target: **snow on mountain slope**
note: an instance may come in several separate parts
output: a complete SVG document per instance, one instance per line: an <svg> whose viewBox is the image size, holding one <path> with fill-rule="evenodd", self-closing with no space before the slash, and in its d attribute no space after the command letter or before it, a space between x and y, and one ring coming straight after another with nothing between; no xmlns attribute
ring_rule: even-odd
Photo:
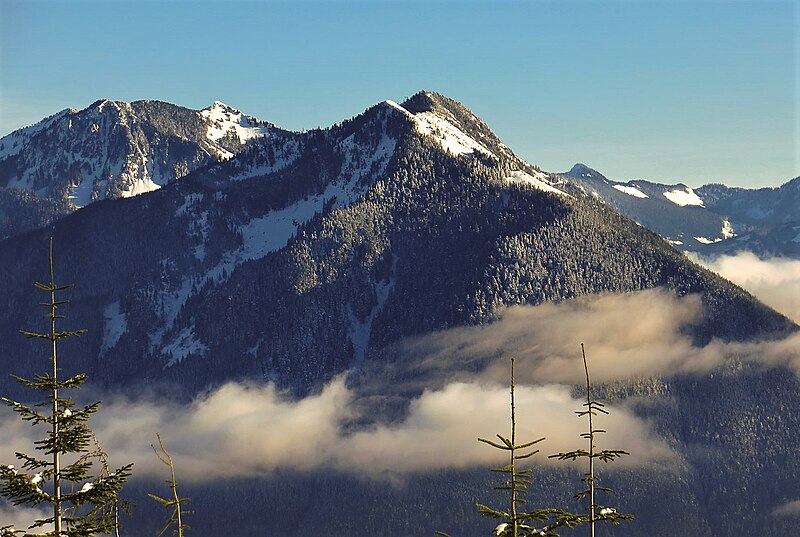
<svg viewBox="0 0 800 537"><path fill-rule="evenodd" d="M356 202L384 172L397 147L396 134L391 134L389 123L394 110L378 108L372 112L354 132L340 136L335 132L280 135L271 145L254 147L231 161L223 162L198 173L198 182L207 185L206 174L218 190L212 198L193 190L182 194L182 201L174 212L174 216L188 222L194 257L202 262L200 270L181 274L181 280L154 290L159 306L155 312L161 321L158 328L148 334L151 351L157 351L165 358L164 367L168 368L180 363L188 354L202 354L204 350L203 335L186 326L174 325L184 305L206 287L223 285L242 264L261 259L286 247L301 228L323 212L347 207ZM235 216L228 214L221 223L216 206L226 203L224 189L257 188L265 184L293 183L297 181L294 171L310 165L320 154L329 152L329 159L320 164L326 168L334 163L335 172L319 190L288 200L281 206L273 203L255 204ZM229 245L213 259L207 259L206 242L215 227L224 227L237 235L241 241Z"/></svg>
<svg viewBox="0 0 800 537"><path fill-rule="evenodd" d="M73 109L66 109L53 115L48 117L33 125L21 128L1 138L0 139L0 160L20 153L25 147L28 139L37 133L48 128L66 114L77 112Z"/></svg>
<svg viewBox="0 0 800 537"><path fill-rule="evenodd" d="M650 197L644 193L635 186L615 185L611 185L616 189L624 193L634 197L644 199Z"/></svg>
<svg viewBox="0 0 800 537"><path fill-rule="evenodd" d="M229 158L240 150L252 139L268 135L276 130L272 125L257 120L219 102L199 112L159 101L126 102L99 100L83 110L66 109L32 126L17 130L0 139L0 187L26 189L40 196L68 199L77 209L94 201L134 196L155 190L193 170L222 158Z"/></svg>
<svg viewBox="0 0 800 537"><path fill-rule="evenodd" d="M489 155L493 154L481 144L453 125L445 119L432 112L422 112L414 115L416 127L421 134L427 135L432 137L447 151L454 155L459 155L471 153L477 151Z"/></svg>
<svg viewBox="0 0 800 537"><path fill-rule="evenodd" d="M695 206L704 207L704 202L691 188L687 187L681 189L676 189L665 192L663 192L663 196L673 203L682 207L689 206Z"/></svg>
<svg viewBox="0 0 800 537"><path fill-rule="evenodd" d="M570 196L569 195L551 185L547 180L548 175L542 172L537 172L533 175L523 171L515 170L506 179L509 183L516 184L521 184L531 186L540 190L566 196Z"/></svg>
<svg viewBox="0 0 800 537"><path fill-rule="evenodd" d="M270 135L274 130L272 125L243 114L238 110L219 101L215 101L213 105L200 111L201 116L208 120L207 136L209 140L216 142L230 135L242 144L251 139ZM230 158L234 154L220 147L220 156Z"/></svg>
<svg viewBox="0 0 800 537"><path fill-rule="evenodd" d="M693 189L683 184L669 185L640 180L621 183L609 180L598 172L582 164L576 164L571 170L562 175L580 187L588 194L608 204L617 210L656 232L681 250L695 251L708 255L748 250L767 256L800 257L800 253L789 229L800 222L800 178L794 179L777 188L748 189L712 184Z"/></svg>
<svg viewBox="0 0 800 537"><path fill-rule="evenodd" d="M416 129L420 134L431 137L446 151L455 156L469 154L477 151L485 155L495 156L491 151L464 131L446 119L439 109L427 111L412 112L391 100L387 100L383 103L410 118L414 123Z"/></svg>
<svg viewBox="0 0 800 537"><path fill-rule="evenodd" d="M153 191L198 169L227 161L230 165L219 168L219 179L226 181L262 177L290 168L302 155L301 133L291 133L247 115L219 101L199 111L157 101L118 102L103 99L82 110L64 110L34 125L14 132L0 139L0 188L22 189L43 200L35 206L47 205L47 199L63 200L72 211L99 200L131 197ZM401 114L412 121L417 132L432 139L450 155L460 157L475 154L488 158L508 160L512 169L526 170L509 178L510 182L526 182L557 191L551 178L524 162L499 140L483 122L461 104L435 93L420 92L400 105L390 100L374 107ZM371 168L387 160L395 146L384 139L384 145L376 148L371 160L345 160L344 172L365 176L375 172ZM345 159L352 157L345 146L354 142L343 138L340 149ZM231 158L246 149L253 149L247 158L240 160ZM63 211L52 210L52 219L62 215ZM25 221L38 222L42 218L26 218ZM7 235L0 222L0 236Z"/></svg>
<svg viewBox="0 0 800 537"><path fill-rule="evenodd" d="M456 351L433 364L442 374L417 371L413 354L406 363L400 342L445 330L497 320L504 306L553 302L568 307L571 298L667 286L674 298L688 295L707 306L681 335L708 342L780 334L787 324L737 288L701 270L629 220L561 185L574 199L514 186L514 182L554 185L551 176L519 164L462 109L414 110L436 114L498 157L477 152L453 154L427 134L420 134L409 116L388 104L326 130L276 135L276 139L244 149L231 160L204 167L153 194L83 210L21 240L0 242L5 271L0 290L9 307L0 313L2 369L26 375L39 366L17 357L30 352L14 330L41 321L30 284L30 268L44 260L47 232L57 236L64 282L74 282L68 316L90 330L69 366L86 371L111 391L168 385L177 399L235 380L255 384L270 378L279 393L302 396L354 365L362 365L364 387L356 401L381 408L379 416L401 417L399 389L423 390L440 378L458 378L444 367L472 367L479 364ZM677 451L675 472L649 468L629 478L650 488L629 499L661 528L663 512L686 514L685 506L722 506L738 527L722 536L742 533L736 513L763 513L762 519L746 528L754 536L769 518L769 502L754 503L751 490L766 490L769 498L791 495L799 469L785 467L798 443L784 417L798 415L795 406L785 410L798 386L794 374L783 367L754 378L737 360L719 374L687 375L606 386L606 394L654 403L638 410ZM601 181L585 189L653 209L668 207L678 219L712 214L708 208L675 205L660 193L680 187L634 183L648 198L634 197ZM752 432L751 423L772 427L755 431L767 439L787 435L765 459L751 446L753 436L715 434L731 427L730 394L749 396L743 430ZM367 496L351 484L332 481L333 498L348 490L356 497L378 497L383 483ZM709 454L736 452L750 457L727 465L708 464ZM273 489L284 504L307 505L281 482ZM454 477L422 481L419 490L450 490ZM680 518L684 528L720 526L716 520ZM563 481L563 471L546 474L542 487ZM412 504L392 502L394 513L414 513ZM652 496L689 500L652 506ZM579 323L563 322L567 340ZM386 363L388 375L369 374ZM207 141L207 125L196 131ZM715 237L700 229L694 236Z"/></svg>
<svg viewBox="0 0 800 537"><path fill-rule="evenodd" d="M727 215L716 213L707 209L702 198L690 188L683 184L665 185L642 180L631 181L624 183L609 180L600 173L582 164L576 164L570 171L561 175L581 187L584 191L659 234L675 246L686 249L722 240L735 234L735 225L726 219Z"/></svg>

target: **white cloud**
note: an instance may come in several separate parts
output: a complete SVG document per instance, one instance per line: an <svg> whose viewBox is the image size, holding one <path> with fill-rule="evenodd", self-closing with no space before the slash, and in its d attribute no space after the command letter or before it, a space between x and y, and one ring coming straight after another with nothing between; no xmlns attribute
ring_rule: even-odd
<svg viewBox="0 0 800 537"><path fill-rule="evenodd" d="M788 365L800 372L800 333L780 341L733 343L715 341L697 348L684 333L684 327L702 316L702 304L697 296L678 298L668 291L651 290L646 292L599 296L534 307L509 307L498 321L488 326L456 328L405 341L400 347L401 361L384 369L385 386L380 385L380 371L361 371L374 397L393 397L392 387L406 393L413 386L396 380L409 377L425 381L404 420L353 431L353 425L372 417L365 405L371 393L348 388L343 377L335 379L317 394L298 400L289 399L272 385L227 384L185 405L145 396L134 400L109 396L91 425L117 466L134 460L136 475L163 476L165 470L149 448L159 431L174 457L180 480L204 481L233 476L263 475L280 468L307 470L333 468L373 476L392 476L414 471L495 465L503 456L475 439L509 433L508 357L517 356L517 406L520 439L548 438L540 447L546 455L579 447L585 424L573 415L583 402L573 397L569 385L583 383L580 343L585 342L593 379L597 382L712 370L732 355L770 365ZM671 450L624 402L608 407L611 412L599 425L610 432L601 447L626 449L633 454L623 464L646 464L671 458ZM32 429L9 411L1 414L0 455L30 449ZM548 459L538 455L532 462L542 464Z"/></svg>
<svg viewBox="0 0 800 537"><path fill-rule="evenodd" d="M510 438L509 390L507 385L472 383L450 383L441 390L426 392L412 404L408 418L399 424L391 426L382 425L345 438L336 453L337 465L345 469L361 467L387 473L450 467L458 468L495 465L506 460L507 454L477 441L477 436L496 441L496 433ZM542 451L532 459L533 464L557 463L545 455L586 447L579 435L588 428L586 422L576 417L575 413L583 403L571 396L569 387L558 385L518 386L516 391L517 437L519 443L545 437L545 441L534 446ZM670 459L671 452L664 442L652 434L648 425L624 407L609 407L610 414L599 418L598 427L608 430L607 438L599 439L600 448L616 448L628 450L633 455L620 461L625 465L640 464L649 461Z"/></svg>
<svg viewBox="0 0 800 537"><path fill-rule="evenodd" d="M800 515L800 500L793 500L785 503L773 510L772 515L780 517L795 516Z"/></svg>
<svg viewBox="0 0 800 537"><path fill-rule="evenodd" d="M722 365L730 356L770 366L783 365L791 367L800 375L800 332L783 339L743 343L714 340L702 347L696 346L684 329L701 318L703 307L699 295L680 297L667 290L654 289L633 293L597 295L573 300L536 306L514 306L503 311L499 320L486 326L459 327L409 339L401 344L401 352L410 357L399 366L425 372L427 376L451 378L459 372L485 368L484 376L499 382L505 377L507 359L514 355L518 360L518 375L521 381L533 384L563 383L581 384L584 380L580 344L585 343L592 378L598 382L708 371Z"/></svg>
<svg viewBox="0 0 800 537"><path fill-rule="evenodd" d="M741 252L734 255L725 255L714 258L699 257L695 253L688 256L693 260L744 288L766 304L787 316L795 322L800 323L800 260L776 257L775 258L761 259L751 252Z"/></svg>
<svg viewBox="0 0 800 537"><path fill-rule="evenodd" d="M0 505L0 527L11 525L17 530L26 529L36 520L47 518L52 513L45 511L43 507L31 508L12 505L3 501ZM53 529L52 523L35 529L31 531L32 534L43 533Z"/></svg>
<svg viewBox="0 0 800 537"><path fill-rule="evenodd" d="M493 438L496 433L510 435L508 386L494 383L451 383L438 390L428 390L411 403L407 418L391 425L378 425L355 432L349 431L345 423L357 415L354 394L346 388L342 377L325 387L320 394L296 401L282 398L272 385L258 387L228 384L188 405L146 400L112 400L95 415L92 426L115 465L135 461L135 475L163 476L166 470L149 448L159 431L175 461L178 475L182 481L207 481L226 477L263 475L279 468L308 470L333 467L371 477L390 476L431 469L487 466L502 462L505 455L476 441L478 436ZM548 438L541 446L543 454L533 459L534 464L547 463L546 454L577 448L583 443L579 435L587 426L573 414L582 402L571 397L569 386L520 386L517 391L518 438ZM650 431L649 425L624 407L610 408L612 415L602 418L604 428L609 429L608 448L624 448L632 453L626 465L671 458L670 448ZM23 450L30 451L30 431L19 438ZM2 427L14 427L14 415L2 417Z"/></svg>
<svg viewBox="0 0 800 537"><path fill-rule="evenodd" d="M698 320L703 310L699 296L677 297L669 291L649 290L636 293L597 295L556 304L550 303L537 306L514 306L503 311L499 320L484 327L460 327L407 340L403 345L403 351L417 358L426 369L447 371L463 367L464 363L491 361L489 368L492 378L499 382L504 379L507 357L516 356L520 380L530 383L583 383L583 376L580 343L585 343L593 378L602 381L710 369L719 364L722 358L717 348L696 348L682 330L688 324Z"/></svg>

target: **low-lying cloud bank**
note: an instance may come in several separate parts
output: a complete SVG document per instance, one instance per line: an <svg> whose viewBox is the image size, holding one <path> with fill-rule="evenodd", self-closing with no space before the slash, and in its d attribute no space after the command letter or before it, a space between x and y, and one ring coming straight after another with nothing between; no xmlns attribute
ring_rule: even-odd
<svg viewBox="0 0 800 537"><path fill-rule="evenodd" d="M690 253L689 258L746 289L763 302L800 324L800 260L776 257L763 260L751 252L741 252L734 255L724 255L714 258L703 257Z"/></svg>
<svg viewBox="0 0 800 537"><path fill-rule="evenodd" d="M702 314L702 304L697 296L678 298L666 291L655 290L621 295L606 295L542 306L509 308L497 322L485 327L456 328L405 341L400 346L402 360L387 369L388 385L425 380L429 384L412 401L402 421L353 429L353 425L373 418L364 402L390 393L381 389L380 379L367 377L369 390L348 387L343 376L334 380L319 393L297 401L285 397L272 385L227 384L187 405L150 398L128 399L108 397L91 425L116 465L134 461L136 475L163 476L164 469L149 448L160 431L175 459L181 480L206 481L227 477L264 475L281 468L301 470L334 469L375 477L438 469L489 466L502 462L503 454L476 441L477 437L493 438L496 433L509 435L508 357L517 356L517 394L518 438L531 440L545 436L541 455L530 460L535 464L551 464L544 455L581 447L585 423L574 415L583 402L572 397L572 385L584 382L579 343L585 342L594 381L709 371L731 356L769 365L787 365L800 372L800 334L781 341L738 343L715 342L696 348L682 330ZM599 447L625 449L633 453L620 464L637 465L673 458L670 448L624 403L608 407L612 414L598 418L598 426L609 431ZM31 428L9 412L0 414L0 462L9 463L14 450L31 451Z"/></svg>
<svg viewBox="0 0 800 537"><path fill-rule="evenodd" d="M551 303L535 306L517 306L506 309L499 320L487 326L455 328L407 340L402 344L401 355L409 356L409 366L433 375L472 368L479 362L488 376L500 383L505 376L509 356L518 357L518 374L521 381L533 384L558 383L581 384L583 379L580 343L585 343L593 379L600 381L611 381L639 377L710 371L731 357L772 365L788 365L800 373L800 334L781 340L750 343L728 343L716 340L702 347L696 346L685 333L685 327L698 321L703 313L700 296L693 295L680 298L670 291L654 289L635 293L598 295L555 304Z"/></svg>
<svg viewBox="0 0 800 537"><path fill-rule="evenodd" d="M376 425L351 433L345 424L356 415L354 395L340 377L325 387L321 393L295 402L282 398L272 385L258 387L228 384L188 406L154 401L111 400L95 416L92 426L115 464L134 461L136 475L163 476L164 469L154 456L149 445L159 430L175 460L181 480L204 481L226 477L263 475L280 468L307 470L333 468L372 477L392 476L415 471L497 465L504 460L503 454L476 441L478 436L494 438L496 433L508 435L510 427L508 386L491 383L452 383L439 390L425 392L412 402L407 418L400 423ZM571 396L569 386L519 386L517 392L518 438L536 439L546 435L547 440L541 443L542 456L533 459L534 464L555 464L543 455L576 448L584 444L579 436L586 424L573 414L582 404ZM601 426L610 431L607 448L625 448L633 454L622 464L633 465L672 457L669 448L651 432L648 424L623 407L611 409L611 415L600 418ZM5 415L0 425L17 435L14 445L30 452L31 427L15 425L14 417ZM11 453L8 443L0 440L0 453Z"/></svg>
<svg viewBox="0 0 800 537"><path fill-rule="evenodd" d="M508 357L515 356L518 360L518 377L524 383L582 383L584 379L580 343L585 343L594 379L603 381L687 371L705 370L718 364L717 356L695 347L681 331L682 327L697 320L702 308L699 296L691 296L681 299L666 291L653 290L636 293L599 295L555 304L548 303L537 306L518 306L507 308L497 322L481 327L461 327L430 334L404 342L401 353L420 361L420 367L436 370L458 369L458 365L493 357L488 374L498 382L507 377Z"/></svg>

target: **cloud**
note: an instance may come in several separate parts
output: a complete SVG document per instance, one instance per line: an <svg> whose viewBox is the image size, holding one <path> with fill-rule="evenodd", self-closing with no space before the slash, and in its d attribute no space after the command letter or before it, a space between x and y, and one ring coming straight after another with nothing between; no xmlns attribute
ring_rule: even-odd
<svg viewBox="0 0 800 537"><path fill-rule="evenodd" d="M409 472L494 465L502 462L505 454L477 442L477 436L493 438L496 433L510 434L508 385L489 383L452 383L439 390L428 390L412 401L406 419L390 425L380 424L352 432L352 418L357 417L355 394L346 388L343 378L336 379L318 394L295 402L282 397L272 385L257 387L230 383L188 405L151 400L113 400L103 406L91 424L115 466L134 461L135 475L164 476L166 470L149 448L157 431L161 432L182 481L208 481L227 477L264 475L281 468L300 470L335 469L370 477L395 476ZM571 397L569 386L544 386L520 386L517 391L518 438L548 437L542 444L543 455L534 459L535 464L551 463L544 455L580 447L580 434L587 426L573 414L582 402ZM610 431L607 448L624 448L632 453L626 465L671 458L671 450L651 432L649 425L624 407L610 408L611 416L601 418L603 427ZM30 426L19 439L29 443L21 448L30 452ZM5 416L3 426L15 427L12 416Z"/></svg>
<svg viewBox="0 0 800 537"><path fill-rule="evenodd" d="M773 510L772 515L773 516L781 517L796 516L800 515L800 500L793 500L785 503Z"/></svg>
<svg viewBox="0 0 800 537"><path fill-rule="evenodd" d="M36 520L47 518L52 513L41 507L33 508L13 506L9 503L4 502L0 504L0 528L6 526L10 525L17 529L27 529ZM52 524L33 529L31 533L44 533L49 530L52 531L53 527Z"/></svg>
<svg viewBox="0 0 800 537"><path fill-rule="evenodd" d="M317 467L328 460L330 447L338 440L341 426L350 416L352 395L345 387L343 378L337 378L318 394L296 401L283 397L272 384L257 386L229 383L187 405L147 399L141 400L113 399L96 416L93 426L108 452L121 461L134 460L137 474L162 475L165 469L154 456L149 444L155 441L155 433L160 432L184 479L203 480L229 476L256 475L282 467L305 470Z"/></svg>
<svg viewBox="0 0 800 537"><path fill-rule="evenodd" d="M506 461L506 453L476 441L478 436L497 441L496 434L510 436L509 390L507 385L470 383L450 383L443 390L427 391L412 403L408 418L398 425L382 425L356 433L344 439L335 457L338 466L344 468L366 468L381 472L399 472L449 467L458 468L495 465ZM518 386L516 390L517 438L520 443L546 437L537 447L543 453L532 460L538 465L547 462L558 464L545 455L584 447L580 434L587 429L587 423L574 415L583 402L572 398L569 387L558 385L541 386ZM600 418L598 426L611 432L599 441L601 447L626 449L633 454L622 463L629 465L671 458L671 452L664 442L652 434L648 425L624 407L610 408L611 414Z"/></svg>
<svg viewBox="0 0 800 537"><path fill-rule="evenodd" d="M549 303L537 306L514 306L503 311L498 321L483 327L460 327L407 340L402 345L401 353L409 357L405 362L434 371L448 371L471 368L488 362L489 376L499 382L504 378L509 356L518 358L519 378L526 383L582 383L584 376L579 343L585 343L593 378L602 381L712 369L721 363L722 357L718 349L713 347L695 347L683 331L686 326L698 320L702 312L702 304L698 295L679 298L669 291L649 290L636 293L598 295L555 304Z"/></svg>
<svg viewBox="0 0 800 537"><path fill-rule="evenodd" d="M483 377L502 383L510 356L516 356L518 376L521 382L532 384L566 383L582 384L584 380L580 343L585 343L592 379L598 382L711 371L732 358L769 366L789 366L800 376L800 332L782 339L747 342L726 342L715 339L703 346L696 346L686 332L686 328L700 319L704 311L699 295L680 297L667 290L653 289L634 293L595 295L558 303L549 303L537 306L513 306L501 312L499 320L485 326L459 327L408 339L400 344L399 354L403 357L394 366L399 370L393 374L401 378L411 373L424 378L443 378L447 380L470 378L478 369Z"/></svg>
<svg viewBox="0 0 800 537"><path fill-rule="evenodd" d="M143 395L133 399L110 395L91 424L116 466L135 461L135 475L164 476L165 469L149 448L159 431L175 459L181 481L206 481L237 476L260 476L282 468L306 471L331 468L373 477L436 469L490 466L502 462L502 453L477 442L477 437L493 438L496 433L509 435L508 357L517 356L517 412L520 438L531 440L545 436L543 455L578 448L585 423L573 414L583 403L572 395L572 385L584 383L580 342L586 345L592 377L597 382L712 370L731 356L768 365L789 366L800 372L800 333L779 341L728 343L715 340L699 348L684 333L686 325L701 319L702 305L697 295L679 298L667 291L652 290L621 295L606 295L533 307L509 307L498 321L488 326L455 328L404 341L398 346L398 360L375 370L364 370L348 384L343 376L335 379L318 393L297 401L284 395L272 385L227 384L186 404ZM621 464L640 465L672 458L670 449L624 401L608 407L612 414L600 417L598 426L610 431L600 447L631 451ZM31 427L9 412L0 415L0 455L31 448ZM393 396L411 400L404 418L375 424L375 403L391 402ZM553 463L540 455L531 460L534 464Z"/></svg>
<svg viewBox="0 0 800 537"><path fill-rule="evenodd" d="M688 255L691 259L729 280L746 289L763 302L800 324L800 260L778 257L766 259L761 259L751 252L741 252L734 255L723 255L715 258L701 257L695 254Z"/></svg>

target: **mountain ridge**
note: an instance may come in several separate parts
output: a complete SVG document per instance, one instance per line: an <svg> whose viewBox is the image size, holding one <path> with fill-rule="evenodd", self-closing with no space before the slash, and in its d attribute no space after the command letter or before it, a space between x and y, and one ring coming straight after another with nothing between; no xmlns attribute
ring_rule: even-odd
<svg viewBox="0 0 800 537"><path fill-rule="evenodd" d="M97 202L30 233L0 241L5 276L0 284L7 306L0 314L0 368L27 377L41 370L40 351L15 331L41 324L31 283L46 265L48 237L55 237L59 281L74 283L64 328L89 328L79 342L63 342L64 373L87 372L99 389L124 394L163 390L188 401L228 382L272 386L298 401L342 374L353 372L352 388L377 410L370 418L381 423L401 423L420 394L433 382L405 351L401 342L451 329L491 326L513 305L571 304L573 299L662 289L670 297L694 296L701 313L679 327L694 347L779 340L799 327L731 283L687 260L657 235L562 178L528 166L453 103L424 93L407 106L380 103L332 127L302 132L281 131L246 147L232 158L209 163L147 195ZM770 517L772 502L791 499L800 470L796 457L798 401L788 395L800 389L796 375L784 365L751 365L736 353L708 372L680 372L597 385L609 401L629 406L675 449L677 463L668 467L646 467L611 475L641 525L618 529L620 535L692 533L708 537L797 530L797 521ZM192 497L215 498L225 507L197 511L198 535L210 535L234 504L242 525L264 533L310 536L322 520L333 536L367 532L401 536L445 527L476 537L482 529L464 515L476 502L458 483L484 483L468 471L415 476L423 490L395 487L376 513L373 484L328 472L295 474L287 471L262 480L224 481L192 492ZM541 470L532 497L569 497L569 472ZM394 366L402 371L389 392L373 373ZM16 395L14 383L0 378L3 395ZM730 400L743 402L740 415L731 415ZM479 367L481 363L459 362L460 367ZM769 440L769 450L753 447Z"/></svg>
<svg viewBox="0 0 800 537"><path fill-rule="evenodd" d="M240 113L235 109L219 102L201 110L192 110L161 101L141 100L130 103L100 99L82 110L66 109L31 126L16 130L0 139L0 188L9 191L23 190L40 199L40 205L45 206L52 199L52 215L36 221L25 208L12 203L0 204L0 212L35 220L37 224L42 225L97 200L127 197L154 190L204 165L230 157L256 138L279 132L276 126ZM8 236L11 230L0 228L0 236Z"/></svg>
<svg viewBox="0 0 800 537"><path fill-rule="evenodd" d="M789 180L780 186L751 189L726 186L718 183L706 185L693 189L682 183L666 184L637 179L624 182L609 180L599 172L579 163L561 175L575 181L586 193L599 199L661 235L679 250L697 252L704 255L732 254L741 251L751 251L763 257L779 256L800 259L800 242L794 239L800 235L800 177Z"/></svg>

